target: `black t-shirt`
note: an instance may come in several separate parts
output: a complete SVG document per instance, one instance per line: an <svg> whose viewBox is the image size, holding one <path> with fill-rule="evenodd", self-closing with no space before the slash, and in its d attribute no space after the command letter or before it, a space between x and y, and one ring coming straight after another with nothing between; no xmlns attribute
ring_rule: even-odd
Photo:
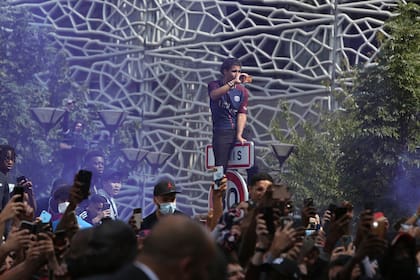
<svg viewBox="0 0 420 280"><path fill-rule="evenodd" d="M141 229L139 230L151 230L153 227L158 221L157 215L157 211L154 211L153 213L146 217L143 221L141 225ZM185 215L183 212L176 210L175 211L173 214L174 215Z"/></svg>

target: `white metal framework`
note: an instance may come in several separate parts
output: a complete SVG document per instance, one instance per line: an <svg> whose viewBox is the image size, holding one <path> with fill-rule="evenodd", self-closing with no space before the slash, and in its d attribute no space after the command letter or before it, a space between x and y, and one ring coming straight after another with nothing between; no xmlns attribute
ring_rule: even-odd
<svg viewBox="0 0 420 280"><path fill-rule="evenodd" d="M88 99L106 109L123 109L130 114L130 119L141 122L142 128L135 137L142 149L172 154L162 170L170 175L184 190L178 202L182 210L192 208L193 213L206 212L208 184L211 178L204 168L204 148L211 140L211 124L208 104L207 83L219 77L218 69L223 58L234 56L242 60L245 71L254 76L254 82L247 86L251 92L248 123L254 134L257 147L258 163L264 169L270 169L266 162L271 153L267 146L273 139L270 130L271 124L280 116L280 103L285 104L293 114L297 128L302 122L316 120L321 109L334 109L331 91L340 89L345 76L355 66L364 67L373 62L378 49L377 36L384 35L383 22L390 17L398 1L384 0L348 1L308 0L294 1L262 0L258 1L184 0L85 0L81 1L49 0L10 0L15 5L30 8L36 19L36 24L54 27L56 41L66 53L75 79L89 88ZM137 186L127 186L122 200L128 207L138 206ZM140 195L149 197L140 204L148 207L145 212L150 212L150 188Z"/></svg>

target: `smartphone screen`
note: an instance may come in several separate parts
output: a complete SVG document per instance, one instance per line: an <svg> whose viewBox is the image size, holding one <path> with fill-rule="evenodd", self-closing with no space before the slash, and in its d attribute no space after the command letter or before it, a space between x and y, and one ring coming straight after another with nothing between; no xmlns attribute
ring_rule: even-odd
<svg viewBox="0 0 420 280"><path fill-rule="evenodd" d="M34 230L34 224L31 222L23 220L23 221L20 222L19 230L27 229L31 234Z"/></svg>
<svg viewBox="0 0 420 280"><path fill-rule="evenodd" d="M136 226L139 230L141 228L142 218L142 208L136 208L134 209L133 210L133 215L136 225Z"/></svg>
<svg viewBox="0 0 420 280"><path fill-rule="evenodd" d="M215 182L214 189L218 189L220 187L220 183L224 176L223 166L216 166L213 175L213 181Z"/></svg>

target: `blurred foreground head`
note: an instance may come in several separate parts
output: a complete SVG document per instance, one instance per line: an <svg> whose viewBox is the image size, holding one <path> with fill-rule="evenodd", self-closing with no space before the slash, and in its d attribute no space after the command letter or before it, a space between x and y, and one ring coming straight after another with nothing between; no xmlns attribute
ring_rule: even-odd
<svg viewBox="0 0 420 280"><path fill-rule="evenodd" d="M144 246L139 257L139 261L152 268L160 279L169 279L175 275L180 279L208 279L208 270L215 257L216 251L215 245L208 232L202 225L183 215L169 215L160 219L150 234L144 241Z"/></svg>

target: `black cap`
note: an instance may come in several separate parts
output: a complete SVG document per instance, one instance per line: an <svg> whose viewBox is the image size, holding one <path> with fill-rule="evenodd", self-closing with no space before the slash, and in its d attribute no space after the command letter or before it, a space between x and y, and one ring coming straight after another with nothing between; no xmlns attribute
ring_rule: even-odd
<svg viewBox="0 0 420 280"><path fill-rule="evenodd" d="M154 196L160 196L175 193L180 193L180 192L176 190L176 188L175 184L169 181L165 180L158 182L154 187L154 193L153 191Z"/></svg>

